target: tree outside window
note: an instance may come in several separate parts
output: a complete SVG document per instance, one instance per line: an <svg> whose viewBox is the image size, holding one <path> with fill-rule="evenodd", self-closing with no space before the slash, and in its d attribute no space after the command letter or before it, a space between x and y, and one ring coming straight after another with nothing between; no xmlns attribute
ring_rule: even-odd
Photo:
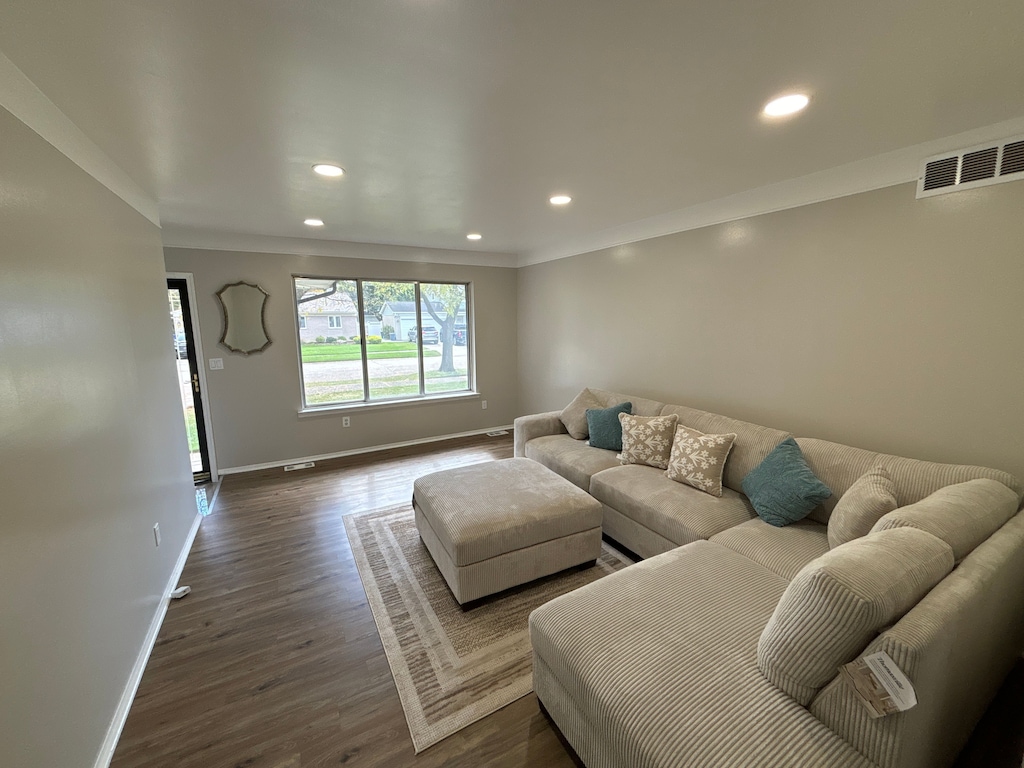
<svg viewBox="0 0 1024 768"><path fill-rule="evenodd" d="M294 277L296 311L307 320L300 338L304 404L309 407L434 396L445 392L472 391L468 284ZM348 314L357 332L349 336L315 335L319 314L328 318L323 328L342 329ZM328 314L341 308L342 314Z"/></svg>

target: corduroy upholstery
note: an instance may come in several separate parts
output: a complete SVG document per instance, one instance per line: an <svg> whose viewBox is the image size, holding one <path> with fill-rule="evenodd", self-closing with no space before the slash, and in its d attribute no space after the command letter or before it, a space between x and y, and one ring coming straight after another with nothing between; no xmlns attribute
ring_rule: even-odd
<svg viewBox="0 0 1024 768"><path fill-rule="evenodd" d="M589 490L591 478L595 473L620 465L616 452L590 447L582 441L576 441L565 433L534 438L527 443L523 455L545 466L585 491Z"/></svg>
<svg viewBox="0 0 1024 768"><path fill-rule="evenodd" d="M806 520L777 529L756 518L745 497L737 492L728 504L736 519L724 525L713 497L695 490L692 498L667 494L664 474L649 466L598 468L591 449L578 442L580 454L560 450L565 465L586 456L585 469L570 467L602 503L604 532L648 560L543 607L535 616L534 686L540 700L589 768L620 766L877 766L881 768L945 768L951 765L1024 644L1024 513L1020 513L1021 484L1003 471L966 465L946 465L874 452L811 438L797 439L810 468L835 493ZM803 620L811 641L797 654L802 664L829 650L833 659L810 670L813 679L793 697L758 670L758 683L749 677L750 664L757 668L757 645L789 582L849 549L899 531L943 552L929 563L926 551L888 556L890 565L909 566L911 573L888 577L872 556L863 557L846 583L848 599ZM913 682L920 703L907 712L872 720L835 672L842 660L884 649ZM862 534L863 526L882 506L835 532L856 537L829 550L826 525L835 505L859 478L878 466L890 475L897 509L882 517L877 532ZM748 424L746 451L729 455L725 472L741 487L742 477L787 434ZM743 432L732 419L669 404L661 412L678 414L680 423L705 432ZM524 441L522 452L547 439L570 440L560 423L551 434ZM884 596L872 609L865 585L905 592ZM945 571L956 554L958 564L929 590L929 566ZM616 393L608 402L639 399ZM841 633L857 635L843 646Z"/></svg>
<svg viewBox="0 0 1024 768"><path fill-rule="evenodd" d="M592 560L600 554L602 508L598 501L550 470L527 458L514 458L435 472L415 479L413 501L418 532L460 604Z"/></svg>
<svg viewBox="0 0 1024 768"><path fill-rule="evenodd" d="M932 535L911 527L869 534L832 550L811 562L797 574L781 598L759 640L757 652L758 666L766 677L805 707L820 689L837 674L839 667L853 660L881 628L896 621L952 570L954 562L950 546Z"/></svg>
<svg viewBox="0 0 1024 768"><path fill-rule="evenodd" d="M745 556L790 582L807 564L829 551L825 526L813 521L803 520L784 527L772 526L759 518L755 518L710 537L710 541L723 545Z"/></svg>
<svg viewBox="0 0 1024 768"><path fill-rule="evenodd" d="M884 467L893 480L898 505L902 507L917 502L943 487L979 478L989 478L997 481L1014 491L1020 504L1022 489L1020 482L1009 473L989 468L966 465L943 464L884 454L813 438L796 438L805 458L812 471L832 490L833 495L811 513L810 518L826 524L837 502L864 473L876 467Z"/></svg>
<svg viewBox="0 0 1024 768"><path fill-rule="evenodd" d="M943 488L914 504L894 510L880 519L871 530L878 531L907 527L917 528L935 535L950 545L958 562L964 559L971 551L1008 521L1017 511L1018 497L1003 484L990 479L977 479Z"/></svg>
<svg viewBox="0 0 1024 768"><path fill-rule="evenodd" d="M828 536L829 546L833 548L868 534L881 517L897 508L894 484L885 468L877 467L862 475L840 498L828 520Z"/></svg>
<svg viewBox="0 0 1024 768"><path fill-rule="evenodd" d="M722 480L724 486L738 492L742 492L742 481L747 474L761 463L776 446L791 435L787 432L680 405L666 405L661 412L665 415L678 414L678 423L708 434L722 434L735 433L736 437L725 466Z"/></svg>
<svg viewBox="0 0 1024 768"><path fill-rule="evenodd" d="M664 470L642 465L631 464L616 467L597 473L591 478L590 493L601 502L621 512L643 526L679 545L710 537L728 528L751 519L755 514L743 494L724 488L722 497L714 497L690 486L670 480Z"/></svg>
<svg viewBox="0 0 1024 768"><path fill-rule="evenodd" d="M767 681L757 668L756 641L788 582L741 555L712 542L700 541L644 561L554 600L533 612L529 621L535 655L534 686L539 697L588 768L622 768L750 766L788 768L795 766L869 766L868 762L796 702Z"/></svg>

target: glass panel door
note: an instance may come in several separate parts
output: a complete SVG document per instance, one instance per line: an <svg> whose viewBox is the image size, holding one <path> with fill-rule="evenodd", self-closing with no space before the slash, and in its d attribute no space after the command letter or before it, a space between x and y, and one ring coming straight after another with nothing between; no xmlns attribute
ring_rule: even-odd
<svg viewBox="0 0 1024 768"><path fill-rule="evenodd" d="M202 397L187 290L187 282L183 279L168 279L168 294L172 324L172 350L175 358L194 480L197 484L210 480L210 465L202 403Z"/></svg>

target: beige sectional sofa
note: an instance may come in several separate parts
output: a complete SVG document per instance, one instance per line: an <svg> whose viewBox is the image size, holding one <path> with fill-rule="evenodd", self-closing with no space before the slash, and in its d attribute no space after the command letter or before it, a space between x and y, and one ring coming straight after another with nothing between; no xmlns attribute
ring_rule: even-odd
<svg viewBox="0 0 1024 768"><path fill-rule="evenodd" d="M535 690L547 712L588 768L667 766L866 766L932 768L951 764L1024 646L1024 520L1021 483L1005 472L972 466L939 464L877 453L812 438L795 438L809 466L834 494L804 520L778 529L760 520L742 490L742 481L789 433L682 406L592 389L602 406L631 401L634 415L676 414L679 423L708 434L737 434L724 468L721 498L668 479L663 469L619 462L614 452L594 448L568 434L558 412L522 417L515 422L515 454L538 461L592 494L602 503L604 533L646 560L547 604L531 615ZM839 674L841 664L884 650L912 682L919 703L907 711L873 719ZM838 501L866 473L881 466L891 477L897 509L883 516L866 536L829 548L828 523Z"/></svg>

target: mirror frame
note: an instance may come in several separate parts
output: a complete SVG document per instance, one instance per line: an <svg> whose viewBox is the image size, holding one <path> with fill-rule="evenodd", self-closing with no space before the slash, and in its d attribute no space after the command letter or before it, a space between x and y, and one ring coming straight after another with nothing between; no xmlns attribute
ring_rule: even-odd
<svg viewBox="0 0 1024 768"><path fill-rule="evenodd" d="M234 283L226 284L215 294L221 306L223 319L223 330L219 341L221 345L233 352L248 355L264 351L272 342L266 324L266 305L270 294L259 285L240 280ZM229 316L228 309L224 301L222 294L229 289L237 286L245 286L256 289L264 295L260 313L260 321L263 333L267 340L261 347L246 350L232 346L226 342L229 326Z"/></svg>

